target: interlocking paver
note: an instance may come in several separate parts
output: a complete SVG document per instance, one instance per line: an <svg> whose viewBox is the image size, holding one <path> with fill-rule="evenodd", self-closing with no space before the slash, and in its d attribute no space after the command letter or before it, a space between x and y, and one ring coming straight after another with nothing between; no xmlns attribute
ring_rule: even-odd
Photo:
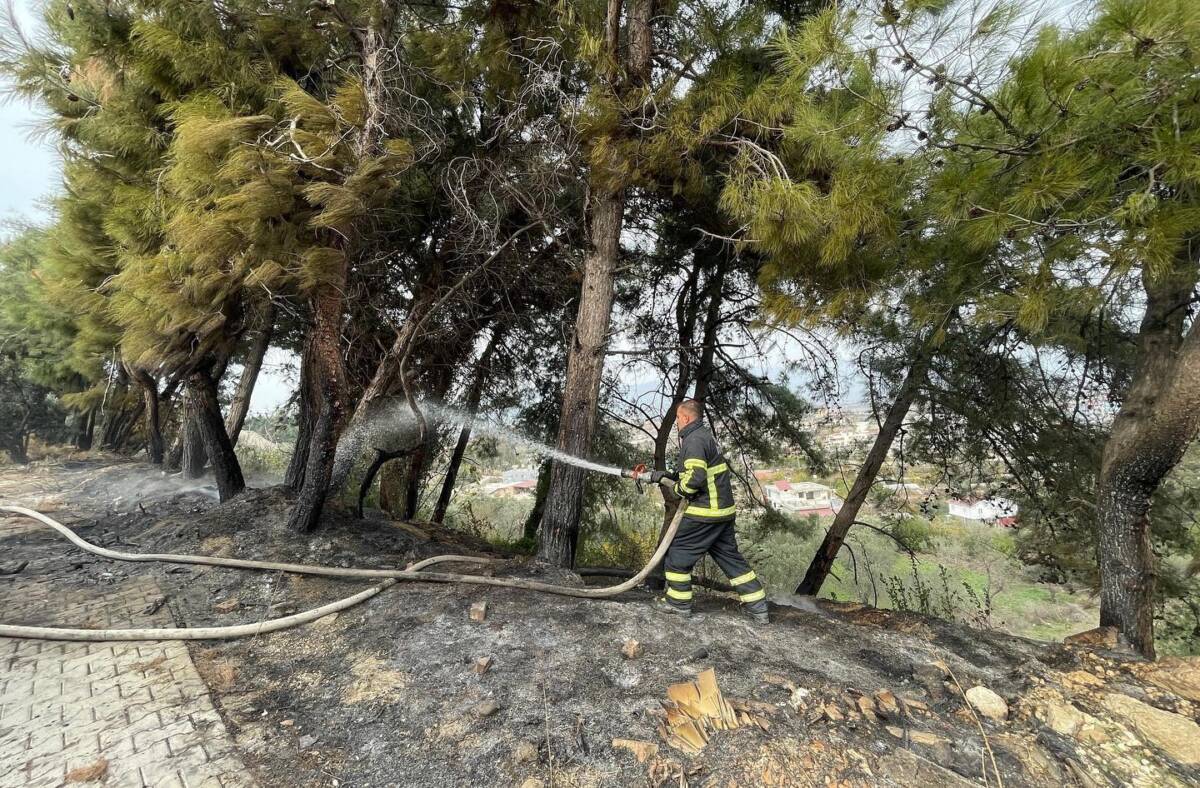
<svg viewBox="0 0 1200 788"><path fill-rule="evenodd" d="M254 786L185 646L180 643L58 643L0 638L0 668L5 669L0 684L0 788L23 786L61 786L68 770L93 765L102 757L109 762L104 786L148 787ZM6 622L93 627L172 626L166 610L147 615L147 605L162 594L151 578L131 577L116 585L85 590L56 588L53 583L37 581L1 590Z"/></svg>

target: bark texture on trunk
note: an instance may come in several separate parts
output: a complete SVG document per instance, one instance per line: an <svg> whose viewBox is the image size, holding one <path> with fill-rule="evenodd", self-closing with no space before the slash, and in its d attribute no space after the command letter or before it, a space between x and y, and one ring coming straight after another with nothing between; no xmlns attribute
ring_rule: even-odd
<svg viewBox="0 0 1200 788"><path fill-rule="evenodd" d="M329 488L339 438L346 414L346 379L340 343L344 299L337 287L324 287L315 298L313 306L314 322L306 341L304 362L310 369L308 398L310 410L308 437L304 450L304 464L297 499L288 521L289 528L304 533L314 530L319 523Z"/></svg>
<svg viewBox="0 0 1200 788"><path fill-rule="evenodd" d="M306 363L310 363L310 427L303 459L303 478L293 473L293 482L299 485L296 503L289 517L288 527L300 532L309 532L317 528L328 495L339 443L349 412L347 375L342 353L341 338L345 307L345 295L350 274L349 259L355 254L357 238L352 227L348 233L340 233L342 256L340 264L330 280L319 287L311 299L313 323L305 344ZM382 56L386 50L386 18L355 32L361 58L363 93L366 107L362 126L355 144L356 158L361 165L374 155L379 144L384 116L382 100L385 91ZM384 15L392 13L388 6Z"/></svg>
<svg viewBox="0 0 1200 788"><path fill-rule="evenodd" d="M226 431L232 444L236 447L238 439L248 413L254 389L261 370L264 358L269 347L274 328L275 318L275 310L273 305L269 304L263 313L248 350L239 382L228 409L225 420Z"/></svg>
<svg viewBox="0 0 1200 788"><path fill-rule="evenodd" d="M551 472L551 465L550 461L544 461L539 467L534 503L523 527L523 538L531 542L537 539L539 525L541 522L550 486Z"/></svg>
<svg viewBox="0 0 1200 788"><path fill-rule="evenodd" d="M200 421L202 417L202 403L191 385L184 392L179 466L184 478L195 479L203 477L208 455Z"/></svg>
<svg viewBox="0 0 1200 788"><path fill-rule="evenodd" d="M601 171L594 165L591 178L594 196L590 214L590 253L585 257L581 295L568 362L557 444L558 449L583 458L590 453L607 344L625 203L625 188L612 185L619 176ZM567 568L574 565L586 475L583 469L560 462L552 462L548 494L539 533L539 559ZM627 51L623 75L613 72L607 76L620 103L649 82L651 65L653 0L609 0L606 17L605 40L606 55L615 67L620 61L620 20L622 7L626 7ZM627 123L614 134L625 135L635 133ZM643 106L635 114L645 114Z"/></svg>
<svg viewBox="0 0 1200 788"><path fill-rule="evenodd" d="M592 252L585 258L583 285L568 362L557 442L558 449L574 456L587 457L590 453L607 344L624 208L624 194L604 194L595 201L591 218ZM571 567L575 558L583 501L586 472L581 468L554 460L552 464L549 491L540 528L538 558L558 566Z"/></svg>
<svg viewBox="0 0 1200 788"><path fill-rule="evenodd" d="M165 444L161 429L160 401L157 382L152 376L142 370L130 369L130 375L142 390L145 419L145 424L147 443L147 453L152 464L162 465L164 460Z"/></svg>
<svg viewBox="0 0 1200 788"><path fill-rule="evenodd" d="M308 449L311 438L312 426L315 414L311 399L315 388L312 382L311 357L306 353L302 356L297 397L297 436L285 475L284 484L295 492L299 492L303 485L305 467L307 463Z"/></svg>
<svg viewBox="0 0 1200 788"><path fill-rule="evenodd" d="M898 433L921 387L927 379L928 372L936 347L931 336L924 340L908 369L867 456L862 465L847 496L825 536L795 593L801 595L817 595L832 569L837 556L868 495Z"/></svg>
<svg viewBox="0 0 1200 788"><path fill-rule="evenodd" d="M224 502L244 491L245 484L238 460L225 429L219 405L215 383L208 368L201 367L190 374L188 380L188 389L197 409L197 418L192 420L198 424L201 441L211 462L215 479L217 483L220 502Z"/></svg>
<svg viewBox="0 0 1200 788"><path fill-rule="evenodd" d="M1153 624L1157 562L1152 547L1150 509L1152 496L1198 434L1200 420L1200 322L1194 321L1185 335L1189 306L1197 279L1194 266L1184 263L1186 273L1164 282L1152 282L1144 277L1146 308L1138 334L1138 364L1103 451L1097 493L1097 542L1101 587L1100 625L1115 627L1138 652L1152 659L1155 654Z"/></svg>

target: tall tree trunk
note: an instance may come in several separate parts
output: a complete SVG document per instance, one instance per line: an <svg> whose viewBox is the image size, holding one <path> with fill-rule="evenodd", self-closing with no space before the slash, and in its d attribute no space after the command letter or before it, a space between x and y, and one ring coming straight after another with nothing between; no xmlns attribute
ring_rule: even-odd
<svg viewBox="0 0 1200 788"><path fill-rule="evenodd" d="M1197 277L1194 262L1184 259L1184 272L1165 282L1151 282L1143 272L1147 301L1138 336L1138 364L1103 451L1097 493L1097 542L1101 587L1100 625L1115 627L1138 652L1153 659L1155 652L1153 626L1156 562L1151 543L1150 500L1167 474L1175 467L1200 428L1200 321L1193 321L1185 337L1184 328Z"/></svg>
<svg viewBox="0 0 1200 788"><path fill-rule="evenodd" d="M210 371L211 367L202 366L191 373L188 379L188 389L198 411L198 418L189 420L198 423L201 441L211 462L215 479L217 483L220 502L224 502L244 491L245 483L233 446L226 432L219 405L216 386Z"/></svg>
<svg viewBox="0 0 1200 788"><path fill-rule="evenodd" d="M142 389L144 406L143 411L146 417L147 451L151 464L163 465L165 446L161 428L160 402L157 382L147 373L138 369L130 369L130 374L133 379Z"/></svg>
<svg viewBox="0 0 1200 788"><path fill-rule="evenodd" d="M123 404L111 411L106 419L101 444L102 449L108 451L115 451L121 449L127 442L134 426L139 422L145 407L144 399L138 397L133 403Z"/></svg>
<svg viewBox="0 0 1200 788"><path fill-rule="evenodd" d="M248 349L238 386L230 403L225 419L226 431L232 444L236 446L248 412L256 382L260 374L264 358L269 348L275 321L275 306L269 302L261 316L260 322Z"/></svg>
<svg viewBox="0 0 1200 788"><path fill-rule="evenodd" d="M811 562L803 579L796 590L796 594L816 596L827 578L849 531L866 499L900 429L921 387L927 379L928 371L938 343L934 341L941 329L935 329L921 344L891 405L868 454L847 496Z"/></svg>
<svg viewBox="0 0 1200 788"><path fill-rule="evenodd" d="M296 493L302 489L314 416L311 398L314 387L311 380L312 374L309 357L306 353L302 359L297 400L297 436L285 475L284 484Z"/></svg>
<svg viewBox="0 0 1200 788"><path fill-rule="evenodd" d="M200 422L202 416L202 403L190 385L184 393L181 432L179 466L184 478L197 479L203 477L208 456Z"/></svg>
<svg viewBox="0 0 1200 788"><path fill-rule="evenodd" d="M76 449L85 451L91 449L93 444L97 414L97 408L89 408L82 416L78 424L73 443Z"/></svg>
<svg viewBox="0 0 1200 788"><path fill-rule="evenodd" d="M539 523L541 523L550 486L552 463L544 460L539 467L539 470L533 506L523 526L523 538L531 542L537 539Z"/></svg>
<svg viewBox="0 0 1200 788"><path fill-rule="evenodd" d="M298 532L309 532L317 527L328 495L340 438L348 417L348 385L341 347L341 334L349 272L349 259L356 251L355 240L342 236L342 259L330 281L320 286L312 298L313 324L306 342L305 353L312 366L310 400L312 420L305 452L303 475L296 501L287 525ZM361 57L363 94L365 102L364 120L354 147L357 161L361 166L376 153L381 135L384 109L381 104L384 90L382 54L386 51L385 32L389 20L379 19L356 32Z"/></svg>
<svg viewBox="0 0 1200 788"><path fill-rule="evenodd" d="M605 172L603 165L595 165L591 177L594 197L590 217L591 250L585 258L581 296L568 361L557 445L558 449L585 458L591 450L608 337L625 203L625 189L620 184L620 172ZM565 463L553 462L547 499L539 534L539 559L567 568L574 564L584 495L585 470ZM620 102L649 82L654 0L628 0L626 19L628 46L624 77L612 71L607 76ZM606 13L605 54L614 65L620 62L620 19L625 0L609 0ZM631 126L626 123L616 134L629 135Z"/></svg>
<svg viewBox="0 0 1200 788"><path fill-rule="evenodd" d="M325 502L333 469L338 440L346 413L346 380L340 344L343 302L340 291L336 288L323 288L313 302L314 324L305 345L305 362L310 368L310 390L306 392L311 407L307 442L304 448L304 467L296 502L289 517L288 528L301 532L309 532L317 528Z"/></svg>
<svg viewBox="0 0 1200 788"><path fill-rule="evenodd" d="M469 421L461 427L432 516L432 521L439 524L443 523L457 477L472 431L472 423ZM493 331L488 343L476 363L472 382L466 397L465 405L468 417L474 418L491 372L491 360L504 332L503 327L498 327Z"/></svg>
<svg viewBox="0 0 1200 788"><path fill-rule="evenodd" d="M614 292L615 272L618 261L624 204L624 193L610 193L596 198L591 219L592 250L585 260L583 285L568 362L557 444L559 450L578 457L587 457L590 452L595 425ZM540 529L538 558L558 566L569 567L574 565L584 493L585 469L553 460L549 489Z"/></svg>

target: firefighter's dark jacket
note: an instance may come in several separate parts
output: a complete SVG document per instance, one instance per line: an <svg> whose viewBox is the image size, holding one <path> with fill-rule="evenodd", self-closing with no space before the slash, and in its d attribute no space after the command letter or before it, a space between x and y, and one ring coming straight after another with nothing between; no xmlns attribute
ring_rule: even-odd
<svg viewBox="0 0 1200 788"><path fill-rule="evenodd" d="M674 486L675 493L688 502L685 514L688 518L710 522L728 521L734 519L736 511L733 495L730 472L725 459L707 427L698 418L680 431L681 448L679 458L680 471L679 479Z"/></svg>

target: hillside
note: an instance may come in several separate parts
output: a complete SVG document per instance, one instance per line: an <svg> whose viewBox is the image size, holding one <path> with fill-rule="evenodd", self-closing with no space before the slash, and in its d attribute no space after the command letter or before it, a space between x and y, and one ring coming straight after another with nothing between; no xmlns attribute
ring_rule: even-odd
<svg viewBox="0 0 1200 788"><path fill-rule="evenodd" d="M720 593L701 596L699 617L689 622L655 616L644 590L597 602L502 589L411 583L394 587L364 604L298 629L236 641L190 643L187 648L250 780L261 785L827 785L979 785L1189 785L1200 780L1200 659L1143 662L1123 652L1032 641L908 614L835 603L776 597L771 627L755 628ZM96 543L125 550L189 552L348 566L398 566L429 555L482 549L454 534L377 518L356 522L336 512L309 538L284 531L289 496L281 489L252 490L220 508L203 490L176 494L145 465L83 463L2 471L0 498L43 507ZM47 530L8 517L0 522L4 571L29 564L0 578L5 623L86 627L90 622L69 619L65 601L85 598L97 611L127 588L153 581L162 594L149 605L160 627L247 623L323 604L369 586L367 582L157 564L117 563L81 553ZM660 731L670 685L693 680L710 667L740 726L708 730L708 745L691 754L667 742ZM571 574L512 559L493 571L579 583ZM136 666L147 682L172 682L149 660ZM0 754L18 730L0 715ZM106 775L119 779L124 755L109 753ZM488 605L483 620L472 620L468 610L481 601ZM963 692L979 699L980 715L964 702ZM117 657L137 644L113 644Z"/></svg>

